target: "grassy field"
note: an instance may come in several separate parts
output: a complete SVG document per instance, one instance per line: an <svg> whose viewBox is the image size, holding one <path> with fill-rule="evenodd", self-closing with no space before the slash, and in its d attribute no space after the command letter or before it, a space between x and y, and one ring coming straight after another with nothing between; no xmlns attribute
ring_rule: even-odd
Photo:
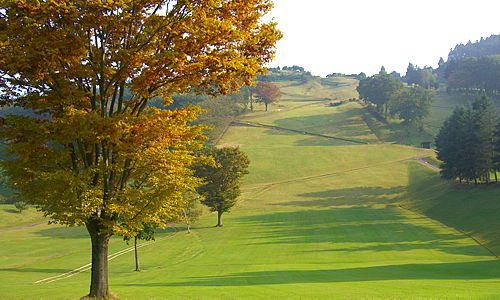
<svg viewBox="0 0 500 300"><path fill-rule="evenodd" d="M443 299L500 298L500 262L487 250L456 228L476 237L494 251L500 248L497 232L500 226L495 213L498 209L498 190L462 189L439 179L436 172L407 159L434 153L429 150L387 143L383 138L387 131L356 102L329 108L327 102L313 101L304 102L302 96L314 99L309 82L303 86L283 82L284 98L266 114L259 109L242 117L242 121L249 120L276 126L361 140L371 144L361 145L298 133L246 126L231 126L220 141L221 145L239 145L251 158L250 174L244 179L241 200L231 212L223 215L223 228L215 228L216 215L206 214L193 228L193 234L187 234L182 225L170 227L159 234L155 243L139 249L142 272L134 272L133 251L111 259L109 266L111 290L122 299L275 299ZM56 225L41 225L21 230L0 232L0 258L0 299L78 299L88 291L90 274L86 271L50 283L32 284L37 281L65 273L90 263L90 242L84 229L63 227ZM354 85L340 87L318 84L321 93L349 98L354 95ZM130 248L119 237L114 237L109 252L113 253Z"/></svg>

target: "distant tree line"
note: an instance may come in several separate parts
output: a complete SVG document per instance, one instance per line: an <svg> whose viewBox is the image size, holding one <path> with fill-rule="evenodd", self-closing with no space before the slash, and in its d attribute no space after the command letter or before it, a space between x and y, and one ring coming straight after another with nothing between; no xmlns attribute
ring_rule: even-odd
<svg viewBox="0 0 500 300"><path fill-rule="evenodd" d="M493 55L489 56L483 56L478 58L474 57L466 57L450 60L445 64L444 75L447 84L448 92L457 92L465 94L469 94L478 93L483 90L490 96L496 96L500 91L500 55Z"/></svg>
<svg viewBox="0 0 500 300"><path fill-rule="evenodd" d="M477 97L471 105L464 107L457 107L449 118L445 121L436 138L435 142L438 153L438 158L443 162L441 166L441 177L449 179L458 179L460 183L473 181L477 183L481 181L488 183L491 181L491 174L493 173L496 182L498 182L497 172L500 171L500 124L496 115L494 106L485 93Z"/></svg>
<svg viewBox="0 0 500 300"><path fill-rule="evenodd" d="M269 68L267 73L264 75L259 75L257 78L258 81L265 81L269 82L280 81L299 81L303 83L307 82L314 78L311 72L307 71L302 67L294 65L295 66L288 67L286 66L282 68L278 67L273 68Z"/></svg>
<svg viewBox="0 0 500 300"><path fill-rule="evenodd" d="M452 60L464 58L469 57L474 57L478 58L484 56L495 55L500 54L500 35L491 35L490 37L486 38L481 37L481 39L473 43L470 41L464 45L465 44L457 44L454 48L449 51L448 60Z"/></svg>
<svg viewBox="0 0 500 300"><path fill-rule="evenodd" d="M448 93L458 93L466 95L477 95L484 91L491 97L497 97L500 93L500 35L493 35L487 38L483 38L473 43L470 41L466 44L459 44L450 50L446 63L441 57L439 62L439 66L436 72L440 80L446 81Z"/></svg>

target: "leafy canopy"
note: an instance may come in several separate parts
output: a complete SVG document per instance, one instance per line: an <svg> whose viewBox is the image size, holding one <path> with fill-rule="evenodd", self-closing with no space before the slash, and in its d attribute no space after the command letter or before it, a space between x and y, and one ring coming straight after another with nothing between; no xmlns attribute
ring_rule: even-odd
<svg viewBox="0 0 500 300"><path fill-rule="evenodd" d="M0 137L6 141L5 152L9 159L2 163L11 182L26 200L36 205L57 222L70 225L97 225L100 232L133 236L146 223L164 224L165 220L178 218L179 213L186 204L181 194L195 190L200 180L192 176L192 166L208 160L202 156L192 152L201 148L203 126L188 126L201 111L192 105L182 109L164 110L148 107L149 100L157 97L163 99L163 105L169 105L172 93L194 92L214 95L236 90L264 71L263 65L271 60L276 42L281 36L274 23L263 23L259 20L272 6L269 0L179 0L175 1L137 0L110 1L90 0L63 1L8 0L0 3L0 105L17 106L32 112L37 117L11 116L3 119Z"/></svg>

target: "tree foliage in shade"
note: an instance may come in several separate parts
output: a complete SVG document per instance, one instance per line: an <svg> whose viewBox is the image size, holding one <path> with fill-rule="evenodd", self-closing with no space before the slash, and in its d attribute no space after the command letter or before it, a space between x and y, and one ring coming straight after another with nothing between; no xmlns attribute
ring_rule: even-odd
<svg viewBox="0 0 500 300"><path fill-rule="evenodd" d="M494 175L495 173L495 181L498 181L497 172L500 172L500 119L497 125L494 136L493 142L494 148L493 147L494 152L493 159L493 169L495 170Z"/></svg>
<svg viewBox="0 0 500 300"><path fill-rule="evenodd" d="M377 74L370 77L360 80L357 90L361 98L366 100L376 105L377 109L380 113L385 112L385 116L387 119L388 107L388 103L396 92L402 89L403 87L401 80L394 77L388 74Z"/></svg>
<svg viewBox="0 0 500 300"><path fill-rule="evenodd" d="M236 203L237 199L240 194L240 181L243 176L249 173L247 169L250 162L246 154L237 148L228 147L222 148L211 148L205 149L204 154L209 155L213 157L218 166L213 166L205 165L196 167L196 176L205 179L205 184L198 188L198 192L203 197L201 203L207 206L213 211L218 212L218 220L217 227L222 226L221 217L224 212L228 212Z"/></svg>
<svg viewBox="0 0 500 300"><path fill-rule="evenodd" d="M256 84L255 88L255 92L257 96L257 102L261 102L265 104L265 108L266 112L268 110L268 106L269 104L278 102L281 97L281 95L279 87L269 82L261 81L260 81Z"/></svg>
<svg viewBox="0 0 500 300"><path fill-rule="evenodd" d="M389 104L391 114L396 115L403 120L403 123L407 125L416 125L423 128L423 122L424 118L430 115L434 96L432 92L419 86L412 86L412 87L400 90L395 93Z"/></svg>
<svg viewBox="0 0 500 300"><path fill-rule="evenodd" d="M438 159L443 161L441 174L443 178L453 179L458 178L461 183L464 180L469 181L473 180L476 182L481 179L486 182L490 182L490 171L494 169L494 140L495 128L497 121L494 108L487 96L484 94L477 97L475 101L469 106L465 108L461 107L456 108L451 116L445 121L436 138L436 146L438 153Z"/></svg>
<svg viewBox="0 0 500 300"><path fill-rule="evenodd" d="M410 63L407 68L405 79L408 85L416 84L426 89L434 88L435 89L439 88L439 84L437 80L437 75L433 71L432 67L428 67L420 68Z"/></svg>
<svg viewBox="0 0 500 300"><path fill-rule="evenodd" d="M168 220L175 220L186 203L182 195L194 190L200 181L192 175L192 166L207 160L192 152L201 148L203 126L188 126L199 114L200 109L189 105L183 109L163 110L147 107L151 99L162 98L165 106L169 104L173 93L195 92L215 95L234 91L265 70L263 66L271 60L276 42L281 36L274 23L263 23L260 18L272 8L271 0L219 0L163 1L141 0L106 1L95 0L55 1L0 1L0 106L10 105L32 110L36 116L12 116L2 119L0 138L6 141L5 152L10 159L2 163L12 185L20 191L22 198L37 206L49 217L60 224L86 226L92 242L91 297L103 298L109 294L107 256L109 239L112 234L132 236L143 227L143 223L163 224Z"/></svg>

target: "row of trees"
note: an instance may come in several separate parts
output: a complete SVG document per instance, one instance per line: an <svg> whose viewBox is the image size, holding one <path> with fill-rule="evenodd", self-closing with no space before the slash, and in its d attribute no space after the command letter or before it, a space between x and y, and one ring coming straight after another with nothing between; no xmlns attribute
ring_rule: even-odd
<svg viewBox="0 0 500 300"><path fill-rule="evenodd" d="M491 172L495 177L495 181L498 181L497 172L500 171L500 124L496 116L495 109L493 105L484 92L481 96L478 96L472 104L466 107L457 107L449 118L444 123L435 141L439 159L443 161L441 175L443 178L452 179L458 178L460 183L474 181L476 184L480 179L487 183L491 180Z"/></svg>
<svg viewBox="0 0 500 300"><path fill-rule="evenodd" d="M481 39L473 43L469 41L465 44L459 44L454 47L454 49L451 49L448 56L448 60L452 60L459 59L467 57L474 57L478 58L483 56L496 55L500 54L500 35L492 35L486 38L481 37Z"/></svg>
<svg viewBox="0 0 500 300"><path fill-rule="evenodd" d="M198 0L182 1L166 0L82 1L30 1L14 0L0 2L0 106L16 106L32 110L37 116L9 116L1 119L0 137L4 142L2 166L10 182L20 193L20 197L35 205L56 223L87 227L92 247L90 297L104 298L109 296L108 273L108 246L111 235L135 236L146 222L165 227L165 222L178 220L188 201L183 195L194 192L203 180L193 176L195 166L213 162L213 158L202 153L205 126L192 124L202 110L197 106L187 106L182 109L158 109L147 104L160 97L166 107L171 103L173 95L190 92L214 95L232 93L266 71L265 66L274 56L276 43L282 36L274 22L262 23L262 17L273 8L270 0Z"/></svg>
<svg viewBox="0 0 500 300"><path fill-rule="evenodd" d="M430 114L433 97L433 93L416 84L405 88L401 80L387 73L382 72L367 78L360 80L357 90L361 99L370 102L376 106L379 113L384 114L387 120L389 112L392 116L396 116L407 125L417 125L422 127L424 118Z"/></svg>
<svg viewBox="0 0 500 300"><path fill-rule="evenodd" d="M439 84L437 79L437 75L433 72L435 71L430 67L419 68L418 66L414 66L413 64L409 63L404 79L408 85L416 84L426 89L432 89L430 88L439 89Z"/></svg>
<svg viewBox="0 0 500 300"><path fill-rule="evenodd" d="M500 91L500 55L494 55L496 56L469 57L459 58L450 60L445 64L444 75L447 85L448 91L461 92L466 94L477 93L483 90L490 96L498 94Z"/></svg>

